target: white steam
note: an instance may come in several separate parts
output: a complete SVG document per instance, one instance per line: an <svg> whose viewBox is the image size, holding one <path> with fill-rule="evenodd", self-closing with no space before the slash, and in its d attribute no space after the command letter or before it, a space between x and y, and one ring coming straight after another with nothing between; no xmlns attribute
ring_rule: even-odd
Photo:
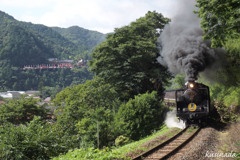
<svg viewBox="0 0 240 160"><path fill-rule="evenodd" d="M180 122L176 116L176 110L172 110L174 111L169 111L167 114L165 122L168 127L171 128L175 127L183 129L184 127L185 129L185 124L181 119Z"/></svg>

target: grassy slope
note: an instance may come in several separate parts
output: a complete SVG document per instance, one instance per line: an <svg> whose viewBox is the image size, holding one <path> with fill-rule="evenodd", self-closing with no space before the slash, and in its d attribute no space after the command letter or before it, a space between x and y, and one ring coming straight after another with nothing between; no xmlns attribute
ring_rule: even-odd
<svg viewBox="0 0 240 160"><path fill-rule="evenodd" d="M217 148L218 148L219 153L231 153L231 152L235 153L237 157L236 159L240 159L240 125L240 118L235 122L230 124L221 132L219 132L219 143Z"/></svg>
<svg viewBox="0 0 240 160"><path fill-rule="evenodd" d="M92 160L108 160L120 158L123 159L130 159L125 156L128 152L133 152L136 148L142 144L155 138L167 132L171 129L164 125L160 130L153 134L139 141L133 142L129 144L125 145L121 147L111 148L113 149L106 148L102 150L95 149L91 148L83 149L78 149L70 151L65 155L61 155L58 157L53 158L52 160L72 160L76 159L87 160L91 159Z"/></svg>

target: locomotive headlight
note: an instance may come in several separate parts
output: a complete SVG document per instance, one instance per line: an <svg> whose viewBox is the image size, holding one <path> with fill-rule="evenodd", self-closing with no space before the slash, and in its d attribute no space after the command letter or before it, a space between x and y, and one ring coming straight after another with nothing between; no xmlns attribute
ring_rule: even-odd
<svg viewBox="0 0 240 160"><path fill-rule="evenodd" d="M189 86L191 89L195 86L194 85L193 83L190 83Z"/></svg>

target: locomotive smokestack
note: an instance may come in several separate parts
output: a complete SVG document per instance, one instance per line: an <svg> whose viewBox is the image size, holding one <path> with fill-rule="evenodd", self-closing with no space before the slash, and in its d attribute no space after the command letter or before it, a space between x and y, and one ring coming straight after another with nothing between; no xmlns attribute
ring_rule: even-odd
<svg viewBox="0 0 240 160"><path fill-rule="evenodd" d="M160 55L158 58L158 62L168 67L169 71L175 74L180 73L185 73L186 77L188 81L193 81L197 79L199 72L204 71L206 67L210 66L215 60L218 55L214 52L216 51L209 46L211 46L210 41L204 41L202 38L203 32L200 26L200 20L197 15L192 12L198 9L193 5L195 5L195 1L184 0L180 0L179 11L169 24L165 27L159 39L161 46Z"/></svg>

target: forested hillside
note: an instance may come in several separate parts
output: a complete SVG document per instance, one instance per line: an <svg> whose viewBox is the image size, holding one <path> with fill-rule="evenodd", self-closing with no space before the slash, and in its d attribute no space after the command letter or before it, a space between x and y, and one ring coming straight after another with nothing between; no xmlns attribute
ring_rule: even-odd
<svg viewBox="0 0 240 160"><path fill-rule="evenodd" d="M81 58L90 59L90 54L96 45L104 40L105 35L99 32L91 31L78 27L71 27L66 29L60 28L52 28L42 25L17 21L12 17L5 13L0 11L0 73L0 90L21 90L38 89L39 84L46 86L52 86L60 85L60 87L65 87L73 84L77 84L83 82L91 77L91 76L87 69L80 68L72 70L63 69L56 71L22 71L21 69L25 65L29 65L48 64L48 58L69 59L77 61ZM51 77L60 77L58 81L51 79Z"/></svg>

